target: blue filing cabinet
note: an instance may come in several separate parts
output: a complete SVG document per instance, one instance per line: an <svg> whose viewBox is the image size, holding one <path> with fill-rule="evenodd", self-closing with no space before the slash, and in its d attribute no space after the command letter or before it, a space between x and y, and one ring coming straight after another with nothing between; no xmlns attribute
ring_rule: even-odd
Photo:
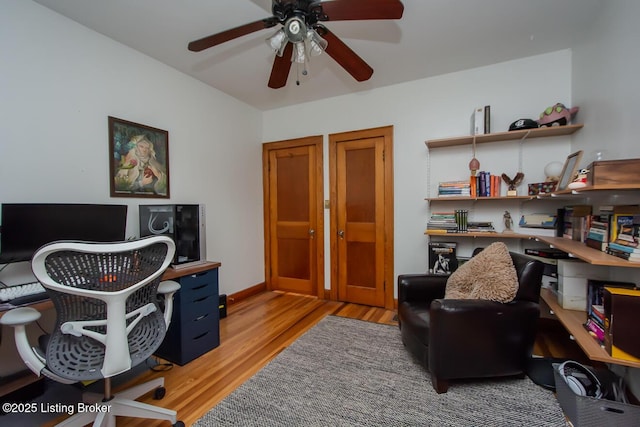
<svg viewBox="0 0 640 427"><path fill-rule="evenodd" d="M186 269L184 276L177 270L177 276L169 278L180 283L181 288L174 296L174 305L171 323L163 342L155 354L164 359L180 365L184 365L205 353L219 346L220 341L219 332L219 308L218 263L208 263L205 270L193 272L193 269ZM167 279L166 274L162 279Z"/></svg>

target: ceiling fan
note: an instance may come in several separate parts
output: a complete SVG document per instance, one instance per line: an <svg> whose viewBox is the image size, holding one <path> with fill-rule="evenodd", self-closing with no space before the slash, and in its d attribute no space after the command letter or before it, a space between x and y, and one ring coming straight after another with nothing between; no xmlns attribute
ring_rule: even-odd
<svg viewBox="0 0 640 427"><path fill-rule="evenodd" d="M290 70L292 62L305 63L309 57L319 55L324 51L358 81L369 80L374 70L360 57L333 33L320 22L327 21L401 19L404 7L400 0L272 0L272 16L190 42L187 48L191 51L198 52L248 34L280 24L283 27L265 41L276 53L269 81L268 86L275 89L285 86Z"/></svg>

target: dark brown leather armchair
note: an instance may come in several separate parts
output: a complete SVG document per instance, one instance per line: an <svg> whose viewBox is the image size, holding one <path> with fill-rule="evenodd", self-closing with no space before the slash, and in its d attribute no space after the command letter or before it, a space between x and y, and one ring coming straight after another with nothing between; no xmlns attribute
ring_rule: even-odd
<svg viewBox="0 0 640 427"><path fill-rule="evenodd" d="M430 373L433 386L438 393L447 392L449 380L506 376L516 376L524 378L528 360L532 354L539 314L539 297L543 267L542 263L525 255L510 252L517 274L520 287L513 302L502 303L485 300L444 299L445 287L448 276L417 274L399 275L398 280L398 315L402 341L407 348Z"/></svg>

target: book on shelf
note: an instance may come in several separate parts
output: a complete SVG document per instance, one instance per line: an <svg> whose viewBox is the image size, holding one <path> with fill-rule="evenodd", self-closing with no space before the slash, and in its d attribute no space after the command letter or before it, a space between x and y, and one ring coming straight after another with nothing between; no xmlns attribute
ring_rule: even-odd
<svg viewBox="0 0 640 427"><path fill-rule="evenodd" d="M605 295L605 288L615 289L616 288L620 289L637 290L635 283L627 282L587 279L587 319L584 325L588 332L598 340L600 344L604 344L605 338L605 322L606 316L604 304Z"/></svg>
<svg viewBox="0 0 640 427"><path fill-rule="evenodd" d="M472 176L469 183L474 184L475 191L471 188L471 194L475 197L499 197L501 194L501 185L502 181L499 175L493 175L487 171L478 171L476 176Z"/></svg>
<svg viewBox="0 0 640 427"><path fill-rule="evenodd" d="M593 319L589 318L584 325L586 330L588 331L590 335L596 339L599 343L599 344L603 345L605 340L605 331L603 326L599 324Z"/></svg>
<svg viewBox="0 0 640 427"><path fill-rule="evenodd" d="M613 242L617 240L620 232L625 226L633 226L634 221L638 221L638 216L640 213L640 206L636 205L619 205L615 206L614 205L613 214L611 215L609 240Z"/></svg>
<svg viewBox="0 0 640 427"><path fill-rule="evenodd" d="M592 209L591 205L573 205L562 208L562 212L558 211L558 220L562 219L562 226L557 235L560 237L571 239L576 241L585 242L586 237L590 224L589 225Z"/></svg>
<svg viewBox="0 0 640 427"><path fill-rule="evenodd" d="M470 121L470 134L473 135L486 134L490 133L490 106L484 106L475 108L471 116Z"/></svg>
<svg viewBox="0 0 640 427"><path fill-rule="evenodd" d="M467 231L470 232L483 233L481 232L492 233L496 233L495 229L491 221L467 221Z"/></svg>
<svg viewBox="0 0 640 427"><path fill-rule="evenodd" d="M585 244L590 247L604 252L607 249L609 240L609 226L608 217L601 215L592 215L590 222L590 226L585 240Z"/></svg>
<svg viewBox="0 0 640 427"><path fill-rule="evenodd" d="M585 245L589 247L597 250L605 253L608 247L608 243L606 242L598 241L598 240L588 237L585 241Z"/></svg>
<svg viewBox="0 0 640 427"><path fill-rule="evenodd" d="M468 210L464 209L458 209L456 210L455 211L455 220L457 227L457 231L460 232L465 232L467 231L468 219Z"/></svg>
<svg viewBox="0 0 640 427"><path fill-rule="evenodd" d="M526 214L522 215L519 222L519 226L525 228L545 228L554 229L556 225L557 216L555 214L543 213L534 213L530 214Z"/></svg>
<svg viewBox="0 0 640 427"><path fill-rule="evenodd" d="M491 133L490 126L490 121L491 123L490 116L491 116L490 111L490 107L491 106L488 105L484 106L484 133L487 134Z"/></svg>
<svg viewBox="0 0 640 427"><path fill-rule="evenodd" d="M470 188L470 182L466 181L448 181L446 182L440 182L438 186L438 197L470 197L471 193Z"/></svg>
<svg viewBox="0 0 640 427"><path fill-rule="evenodd" d="M624 216L617 218L617 234L616 239L612 242L617 245L632 248L638 248L640 241L640 215Z"/></svg>
<svg viewBox="0 0 640 427"><path fill-rule="evenodd" d="M470 196L474 198L477 197L477 176L474 174L473 173L470 177Z"/></svg>
<svg viewBox="0 0 640 427"><path fill-rule="evenodd" d="M525 248L525 254L533 255L546 258L561 259L566 259L571 258L569 254L559 249L553 248L546 248L542 249L536 248Z"/></svg>
<svg viewBox="0 0 640 427"><path fill-rule="evenodd" d="M587 282L587 313L590 317L594 314L594 310L598 310L598 307L603 307L604 301L604 287L631 289L638 289L634 283L628 282L604 280L588 279ZM604 317L604 309L602 308L602 317ZM600 318L601 316L596 316Z"/></svg>
<svg viewBox="0 0 640 427"><path fill-rule="evenodd" d="M592 305L590 315L598 324L603 325L604 325L605 314L604 311L604 307L601 303L596 305Z"/></svg>
<svg viewBox="0 0 640 427"><path fill-rule="evenodd" d="M429 266L428 273L433 274L437 274L448 275L457 269L458 263L456 256L456 242L429 242Z"/></svg>
<svg viewBox="0 0 640 427"><path fill-rule="evenodd" d="M631 254L636 254L640 255L640 248L624 245L626 244L621 244L616 241L617 242L610 242L608 245L609 248L624 252Z"/></svg>
<svg viewBox="0 0 640 427"><path fill-rule="evenodd" d="M640 254L634 254L616 249L612 248L610 243L605 252L610 255L632 262L636 263L640 262Z"/></svg>

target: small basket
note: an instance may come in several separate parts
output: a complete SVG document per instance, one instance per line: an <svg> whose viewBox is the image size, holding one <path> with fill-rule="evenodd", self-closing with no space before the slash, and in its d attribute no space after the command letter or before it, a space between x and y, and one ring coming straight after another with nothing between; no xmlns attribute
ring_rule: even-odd
<svg viewBox="0 0 640 427"><path fill-rule="evenodd" d="M587 396L580 396L574 393L569 387L558 371L558 366L554 365L554 375L556 387L557 399L563 411L572 423L574 427L631 427L640 425L640 406L632 405L604 399L598 399Z"/></svg>

